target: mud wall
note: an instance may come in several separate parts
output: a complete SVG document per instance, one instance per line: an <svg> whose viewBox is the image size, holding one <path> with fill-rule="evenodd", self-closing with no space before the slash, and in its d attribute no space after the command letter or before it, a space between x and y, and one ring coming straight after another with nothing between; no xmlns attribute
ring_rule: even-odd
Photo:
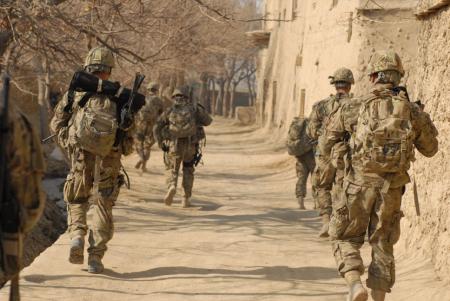
<svg viewBox="0 0 450 301"><path fill-rule="evenodd" d="M439 276L450 283L450 165L449 161L450 155L450 103L450 7L447 6L421 20L419 32L419 54L417 60L417 73L413 76L416 78L415 93L425 104L427 113L429 112L439 131L439 137L440 149L436 156L430 159L417 155L417 160L414 164L414 174L417 181L421 212L421 216L417 217L414 209L412 192L409 191L403 205L406 217L403 223L403 245L407 251L418 249L427 257L432 259ZM432 5L440 1L421 1L421 7L426 9L427 5Z"/></svg>

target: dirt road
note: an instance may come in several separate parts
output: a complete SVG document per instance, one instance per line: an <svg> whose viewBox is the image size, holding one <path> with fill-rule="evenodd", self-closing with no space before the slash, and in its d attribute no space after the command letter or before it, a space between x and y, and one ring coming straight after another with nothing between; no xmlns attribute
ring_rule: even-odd
<svg viewBox="0 0 450 301"><path fill-rule="evenodd" d="M293 196L295 177L293 162L283 150L283 146L267 139L262 133L249 128L232 126L230 121L219 120L208 131L208 145L204 159L205 166L198 168L192 209L182 209L179 204L181 190L177 198L177 203L170 209L161 204L165 192L164 171L160 152L154 152L150 164L150 172L140 175L132 169L137 157L132 156L124 162L132 179L132 190L122 192L115 210L116 232L104 260L106 270L103 275L90 275L85 271L86 267L70 265L67 260L69 239L67 235L62 236L57 243L38 258L22 275L22 293L24 301L45 300L84 301L152 300L204 300L274 300L287 301L291 300L344 301L346 287L337 274L329 243L315 237L320 226L319 219L314 211L298 211ZM436 280L428 261L414 259L406 255L400 255L398 283L389 300L437 300L441 301L450 300L449 287ZM3 301L8 290L1 290L0 295ZM313 206L309 200L307 207Z"/></svg>

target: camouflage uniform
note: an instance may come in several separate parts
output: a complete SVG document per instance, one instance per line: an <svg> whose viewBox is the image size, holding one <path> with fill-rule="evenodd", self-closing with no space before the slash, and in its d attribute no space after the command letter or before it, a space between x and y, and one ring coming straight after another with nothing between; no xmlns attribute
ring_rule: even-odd
<svg viewBox="0 0 450 301"><path fill-rule="evenodd" d="M40 141L27 118L15 107L10 105L8 111L7 131L0 133L0 142L5 152L1 163L6 165L6 178L1 179L5 191L2 197L2 207L0 257L0 288L8 281L12 279L11 288L11 296L15 298L18 294L18 273L20 272L23 253L23 241L25 236L38 222L43 212L45 205L45 195L42 189L42 177L44 173L45 167ZM0 119L3 119L4 107L0 104ZM8 141L3 141L4 137Z"/></svg>
<svg viewBox="0 0 450 301"><path fill-rule="evenodd" d="M372 297L375 301L384 300L385 292L389 292L395 281L395 262L393 252L393 245L398 241L400 234L400 220L403 215L400 209L402 196L405 184L409 182L407 168L402 172L393 173L373 172L369 173L364 170L363 165L364 159L356 156L359 150L355 149L355 130L357 125L361 126L358 120L361 105L370 101L391 99L394 95L393 86L397 85L403 70L399 57L394 53L388 52L374 55L373 64L381 64L377 69L375 65L373 73L380 78L392 78L392 82L387 81L383 82L378 81L370 94L364 97L360 101L342 106L335 115L327 128L326 139L321 139L318 146L321 152L328 155L334 145L349 135L352 158L346 169L343 198L336 204L330 224L330 234L332 239L333 251L339 271L348 280L350 287L350 296L357 294L367 294L361 286L359 277L364 271L364 266L359 250L363 244L366 232L368 232L369 242L372 247L372 261L369 267L369 276L367 282L367 286L372 289ZM408 109L412 126L414 146L425 156L430 157L438 151L437 132L428 114L424 113L417 105L409 102L403 93L396 95ZM386 76L380 76L377 72L385 72ZM382 67L389 63L390 68Z"/></svg>
<svg viewBox="0 0 450 301"><path fill-rule="evenodd" d="M64 186L64 196L68 209L68 229L72 244L69 261L76 264L83 263L84 238L87 233L87 213L90 206L89 202L92 198L94 211L92 224L89 233L89 271L95 273L103 271L101 261L107 248L107 243L112 239L114 230L112 209L117 199L122 181L120 173L121 165L121 156L131 154L133 145L132 130L126 132L120 144L113 147L110 153L101 159L93 154L80 148L76 140L76 130L73 125L79 109L79 103L85 93L76 92L72 106L73 113L69 113L64 110L69 101L67 92L55 109L55 113L50 125L51 129L58 136L57 142L65 151L72 165ZM117 104L105 95L95 94L90 97L85 106L117 116ZM113 66L113 55L103 48L94 48L87 56L99 60L105 60L104 56L109 57L109 67ZM94 181L96 169L99 174L99 182ZM86 70L91 66L86 62Z"/></svg>
<svg viewBox="0 0 450 301"><path fill-rule="evenodd" d="M342 172L339 173L337 183L335 180L337 171L332 162L332 158L323 154L316 150L315 157L316 165L312 179L314 190L315 190L320 214L323 218L323 226L319 235L322 237L328 237L327 231L328 229L329 218L332 212L332 196L336 197L339 192L339 187L342 183L338 180L343 178ZM335 95L331 95L328 98L318 102L314 105L310 116L310 123L308 129L308 135L317 141L322 136L329 121L330 116L338 110L340 106L350 101L352 96L344 93L340 93ZM341 85L350 87L354 82L352 71L343 67L335 71L334 76L330 76L331 82L337 88Z"/></svg>
<svg viewBox="0 0 450 301"><path fill-rule="evenodd" d="M146 104L136 116L136 122L135 149L140 158L135 167L140 168L144 171L146 170L146 164L150 157L151 148L156 141L153 134L153 128L158 118L163 113L163 102L156 94L159 88L158 84L150 83L148 87L149 94L146 100Z"/></svg>
<svg viewBox="0 0 450 301"><path fill-rule="evenodd" d="M307 180L310 175L312 175L315 168L315 162L314 153L312 150L307 153L301 156L296 156L297 161L296 164L296 171L298 179L296 185L296 195L297 199L302 199L306 196L307 192ZM315 192L314 189L312 193L315 199Z"/></svg>
<svg viewBox="0 0 450 301"><path fill-rule="evenodd" d="M158 120L154 128L154 134L157 139L158 143L161 148L166 148L165 159L167 167L167 183L169 190L165 200L166 205L171 205L174 196L176 192L180 167L183 166L183 171L182 186L184 190L183 206L187 208L190 204L189 201L192 195L195 168L194 163L195 156L199 150L201 140L205 138L203 127L208 126L212 123L212 118L201 105L196 108L195 116L197 127L197 134L191 137L174 139L166 132L169 124L169 118L172 108L165 111ZM188 93L182 87L174 91L173 97L183 96L187 98ZM164 142L168 144L163 146Z"/></svg>

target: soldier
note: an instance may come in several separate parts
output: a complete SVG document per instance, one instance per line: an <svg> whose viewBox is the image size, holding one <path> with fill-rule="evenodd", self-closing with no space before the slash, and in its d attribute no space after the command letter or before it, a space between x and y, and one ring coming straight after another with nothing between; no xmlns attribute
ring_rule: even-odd
<svg viewBox="0 0 450 301"><path fill-rule="evenodd" d="M111 96L99 93L93 93L77 92L70 98L70 90L58 104L55 110L55 114L51 122L51 129L57 136L58 144L66 151L71 163L71 169L64 186L64 197L68 207L68 229L71 241L69 260L72 264L83 264L85 239L88 229L86 216L90 206L89 201L92 197L94 210L92 224L89 231L88 266L88 273L102 273L104 269L102 259L107 249L107 243L112 239L114 227L112 209L117 199L122 181L121 168L121 156L131 154L133 144L132 128L121 133L124 135L117 135L119 108ZM109 49L102 47L97 47L88 52L83 69L103 80L108 80L114 66L114 56ZM90 126L101 126L102 141L89 137L88 128L85 124L91 120ZM88 142L93 142L88 151Z"/></svg>
<svg viewBox="0 0 450 301"><path fill-rule="evenodd" d="M364 271L364 265L359 251L364 242L364 238L367 231L372 251L372 261L369 267L367 285L371 290L371 295L374 301L384 301L386 292L390 292L395 280L395 263L393 247L400 237L400 220L404 214L400 211L402 195L405 190L405 186L410 180L407 172L414 157L414 148L427 157L433 157L438 150L437 131L428 114L418 104L409 102L405 88L398 87L404 72L399 56L391 51L374 53L369 68L370 79L374 86L373 90L359 101L360 107L350 104L342 106L333 117L327 129L326 138L319 141L319 150L326 155L330 153L333 146L344 139L346 135L350 136L350 146L351 164L347 167L342 198L335 206L330 224L330 234L332 241L333 251L339 271L349 286L349 300L368 300L368 293L362 284L360 278Z"/></svg>
<svg viewBox="0 0 450 301"><path fill-rule="evenodd" d="M307 129L309 122L308 118L296 118L292 122L289 130L287 142L287 146L289 154L295 157L297 161L296 164L297 182L295 191L298 204L301 210L305 210L304 199L307 193L306 185L308 177L312 174L315 168L315 162L313 146L315 142L307 135ZM312 194L315 201L315 191L313 190Z"/></svg>
<svg viewBox="0 0 450 301"><path fill-rule="evenodd" d="M163 101L157 96L159 91L159 84L152 82L146 87L149 93L146 100L146 105L141 109L136 117L136 125L135 148L140 158L135 167L137 169L141 168L142 172L146 172L146 164L150 157L151 148L154 144L156 142L153 135L153 128L158 118L163 113Z"/></svg>
<svg viewBox="0 0 450 301"><path fill-rule="evenodd" d="M154 128L154 135L161 149L165 150L165 158L167 162L168 174L167 185L168 183L168 191L165 197L164 201L167 206L170 206L176 193L179 171L181 164L183 165L183 177L182 186L184 189L184 195L182 205L185 208L190 206L190 201L194 180L194 176L195 166L201 161L201 147L202 141L206 138L203 126L209 126L212 122L212 118L201 105L195 104L189 97L188 87L182 87L174 90L173 95L174 104L162 114Z"/></svg>
<svg viewBox="0 0 450 301"><path fill-rule="evenodd" d="M336 94L329 97L314 104L310 117L310 123L308 129L308 133L310 137L317 141L323 133L331 114L335 111L344 103L350 100L352 96L349 94L354 81L353 74L351 70L344 68L338 68L330 79L330 83L336 87ZM336 171L331 163L331 159L316 151L315 156L316 165L313 177L313 186L317 195L317 199L323 224L318 237L329 237L328 230L330 218L332 210L332 197L331 193Z"/></svg>
<svg viewBox="0 0 450 301"><path fill-rule="evenodd" d="M1 169L0 176L0 205L1 210L0 245L0 289L7 281L11 280L11 289L10 300L19 300L18 281L21 266L24 236L32 229L39 220L44 209L45 197L41 184L45 167L40 142L30 122L16 107L8 105L9 78L5 76L3 80L4 88L4 96L0 103L0 165Z"/></svg>

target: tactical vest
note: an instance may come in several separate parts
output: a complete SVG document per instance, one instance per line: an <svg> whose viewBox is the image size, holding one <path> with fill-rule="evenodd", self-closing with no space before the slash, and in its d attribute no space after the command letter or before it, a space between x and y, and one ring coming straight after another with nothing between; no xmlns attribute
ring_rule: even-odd
<svg viewBox="0 0 450 301"><path fill-rule="evenodd" d="M406 172L410 166L410 162L414 160L414 142L415 134L412 127L411 105L405 97L383 91L381 94L372 96L362 102L354 135L352 137L352 155L354 164L362 168L363 172L374 173L393 173Z"/></svg>

